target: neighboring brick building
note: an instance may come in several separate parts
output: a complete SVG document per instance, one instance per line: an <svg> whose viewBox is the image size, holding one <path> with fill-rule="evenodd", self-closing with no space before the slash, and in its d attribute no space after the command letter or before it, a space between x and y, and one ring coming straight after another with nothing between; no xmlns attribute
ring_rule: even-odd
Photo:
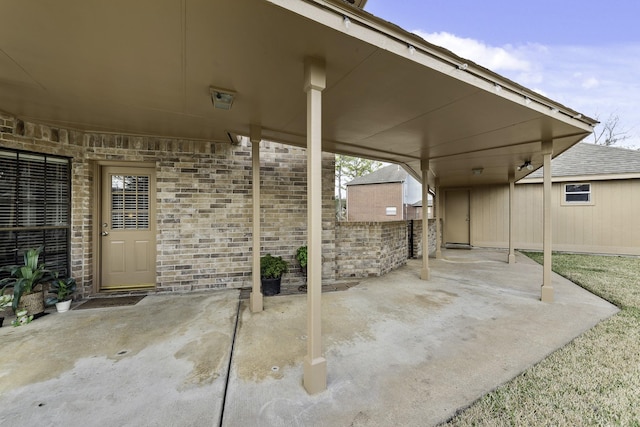
<svg viewBox="0 0 640 427"><path fill-rule="evenodd" d="M415 219L421 219L418 215L422 205L421 197L421 184L405 171L401 166L392 164L384 167L364 176L356 178L347 184L347 221L391 221Z"/></svg>

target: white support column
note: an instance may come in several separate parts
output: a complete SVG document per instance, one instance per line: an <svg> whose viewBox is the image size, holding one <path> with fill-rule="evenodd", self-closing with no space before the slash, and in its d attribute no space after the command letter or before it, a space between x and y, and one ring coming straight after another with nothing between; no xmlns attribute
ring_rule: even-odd
<svg viewBox="0 0 640 427"><path fill-rule="evenodd" d="M551 163L553 148L552 141L542 141L543 167L543 206L544 214L543 225L544 229L543 236L543 283L541 291L541 301L546 302L553 302L554 298L554 291L551 278L552 270L552 199L552 186L551 175L552 177Z"/></svg>
<svg viewBox="0 0 640 427"><path fill-rule="evenodd" d="M324 60L306 58L305 63L305 70L304 89L307 94L307 211L308 218L307 225L308 240L307 287L307 354L304 360L304 373L303 384L308 393L313 394L326 390L326 361L322 354L321 315L322 265L322 137L321 131L322 115L322 92L326 85L326 76Z"/></svg>
<svg viewBox="0 0 640 427"><path fill-rule="evenodd" d="M436 259L442 259L442 253L441 249L442 245L441 234L442 236L441 223L441 214L440 205L441 201L440 192L440 180L437 176L435 179L436 190L434 204L435 202L435 210L436 232Z"/></svg>
<svg viewBox="0 0 640 427"><path fill-rule="evenodd" d="M508 175L509 183L509 245L508 264L515 264L514 241L514 219L515 215L514 208L515 178L515 170L510 170Z"/></svg>
<svg viewBox="0 0 640 427"><path fill-rule="evenodd" d="M422 241L422 261L421 280L430 280L429 257L429 237L428 214L428 181L429 159L424 159L421 161L422 179Z"/></svg>
<svg viewBox="0 0 640 427"><path fill-rule="evenodd" d="M250 295L250 311L255 313L263 310L263 295L261 291L261 284L260 261L261 252L260 247L261 240L260 189L260 152L261 128L257 126L252 125L250 131L250 139L252 146L252 202L253 212L252 219L253 223L252 242L252 291Z"/></svg>

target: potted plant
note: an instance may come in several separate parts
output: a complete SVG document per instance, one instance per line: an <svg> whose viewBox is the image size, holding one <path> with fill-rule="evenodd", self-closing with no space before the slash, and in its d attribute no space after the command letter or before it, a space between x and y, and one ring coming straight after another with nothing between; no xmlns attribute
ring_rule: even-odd
<svg viewBox="0 0 640 427"><path fill-rule="evenodd" d="M45 307L44 302L44 291L41 284L49 279L48 270L46 270L44 264L39 264L39 257L44 247L42 246L35 249L28 249L24 254L24 265L5 266L0 269L3 272L9 272L10 276L0 280L0 286L2 286L0 293L4 295L6 288L13 287L13 296L12 307L15 313L20 309L26 309L29 315L37 315L44 312ZM40 286L39 290L35 289Z"/></svg>
<svg viewBox="0 0 640 427"><path fill-rule="evenodd" d="M282 275L288 271L288 266L287 262L283 260L281 256L274 257L269 254L267 254L260 259L262 291L264 295L269 296L280 293Z"/></svg>
<svg viewBox="0 0 640 427"><path fill-rule="evenodd" d="M12 322L12 326L16 327L19 326L30 323L33 320L34 316L29 314L27 310L28 309L18 309L16 312L16 319Z"/></svg>
<svg viewBox="0 0 640 427"><path fill-rule="evenodd" d="M298 248L296 252L295 259L299 262L301 269L303 275L306 281L307 273L307 247L306 245Z"/></svg>
<svg viewBox="0 0 640 427"><path fill-rule="evenodd" d="M303 277L304 283L297 289L300 291L306 291L307 275L307 246L306 245L299 247L296 251L295 257L299 264L301 268L301 272Z"/></svg>
<svg viewBox="0 0 640 427"><path fill-rule="evenodd" d="M0 297L0 327L2 327L4 319L4 309L9 307L12 305L13 295L11 294L1 294Z"/></svg>
<svg viewBox="0 0 640 427"><path fill-rule="evenodd" d="M47 305L51 305L55 304L58 313L62 313L68 311L72 301L71 297L76 290L76 283L75 279L71 277L63 278L59 277L59 272L54 272L52 281L50 284L49 293L56 295L47 299Z"/></svg>

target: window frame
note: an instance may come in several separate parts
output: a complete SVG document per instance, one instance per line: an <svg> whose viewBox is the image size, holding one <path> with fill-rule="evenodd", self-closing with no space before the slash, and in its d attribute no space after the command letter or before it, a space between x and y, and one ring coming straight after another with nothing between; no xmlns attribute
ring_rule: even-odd
<svg viewBox="0 0 640 427"><path fill-rule="evenodd" d="M566 182L562 184L562 205L567 206L589 206L594 205L593 186L591 182ZM588 201L578 200L569 200L566 198L570 195L581 195L585 193L588 197ZM567 191L568 186L583 186L588 185L588 191Z"/></svg>

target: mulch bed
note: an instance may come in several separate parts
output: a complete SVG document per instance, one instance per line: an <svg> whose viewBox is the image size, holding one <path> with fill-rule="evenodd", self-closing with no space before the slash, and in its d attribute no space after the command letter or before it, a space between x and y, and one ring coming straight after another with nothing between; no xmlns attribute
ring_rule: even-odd
<svg viewBox="0 0 640 427"><path fill-rule="evenodd" d="M143 295L141 296L110 297L96 298L90 299L85 302L74 308L74 310L114 307L134 305L136 304L146 296Z"/></svg>

